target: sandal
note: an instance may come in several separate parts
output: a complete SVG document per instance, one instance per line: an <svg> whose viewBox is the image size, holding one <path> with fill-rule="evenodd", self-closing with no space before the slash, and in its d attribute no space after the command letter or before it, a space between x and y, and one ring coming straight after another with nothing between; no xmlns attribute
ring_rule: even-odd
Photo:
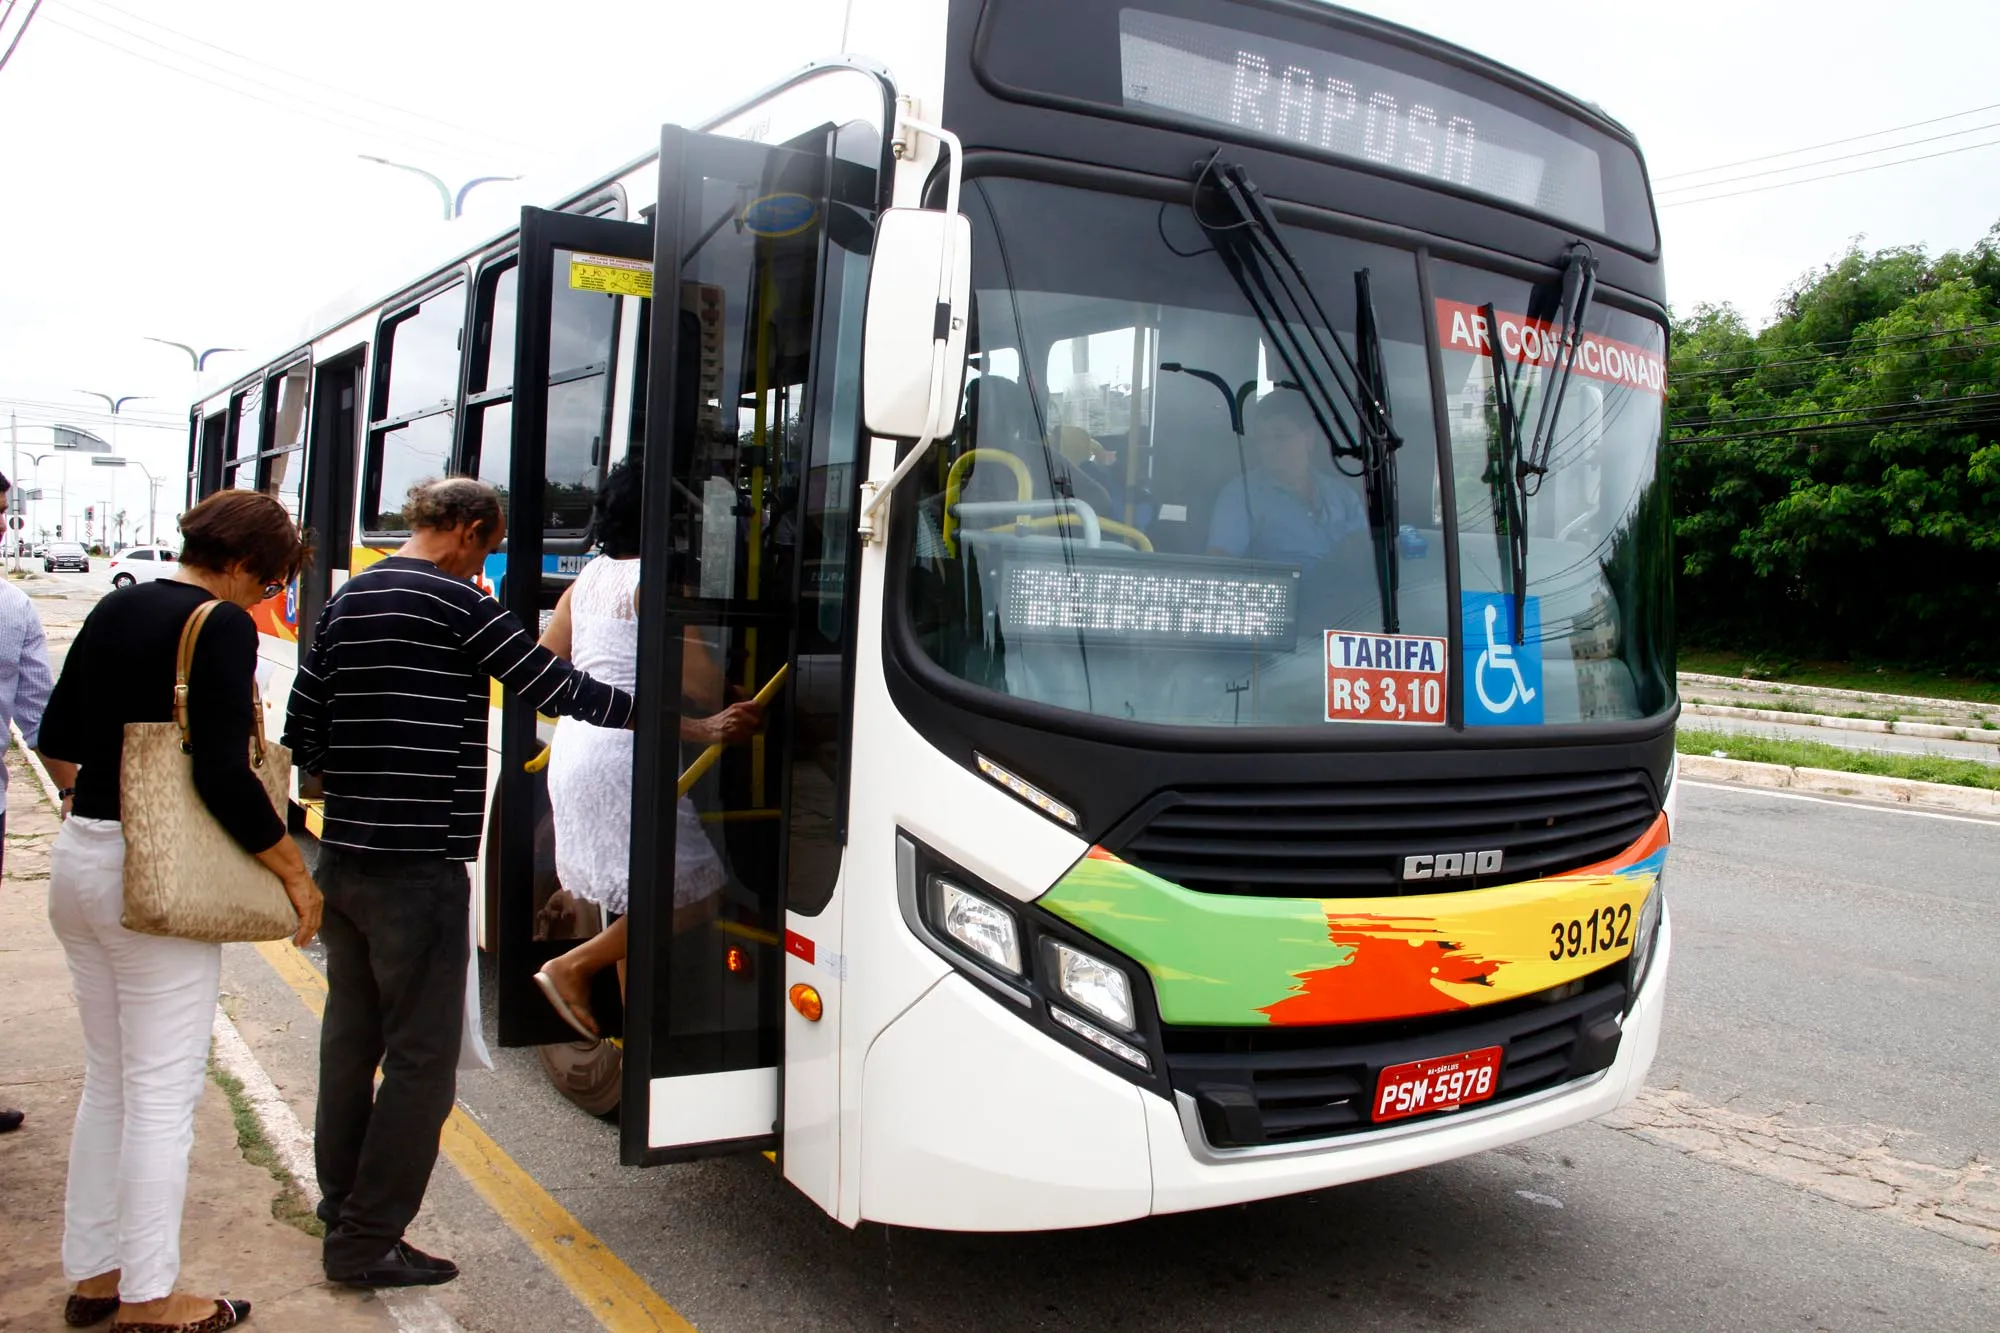
<svg viewBox="0 0 2000 1333"><path fill-rule="evenodd" d="M231 1328L248 1318L251 1308L249 1301L218 1298L215 1302L216 1308L214 1313L196 1322L170 1324L156 1322L114 1323L110 1326L115 1333L212 1333Z"/></svg>
<svg viewBox="0 0 2000 1333"><path fill-rule="evenodd" d="M118 1297L90 1297L72 1293L67 1298L64 1309L64 1320L69 1327L78 1328L90 1327L114 1315L120 1304Z"/></svg>
<svg viewBox="0 0 2000 1333"><path fill-rule="evenodd" d="M601 1039L601 1034L589 1027L580 1015L561 994L554 981L545 971L538 970L533 977L534 982L561 1018L586 1040L594 1042Z"/></svg>

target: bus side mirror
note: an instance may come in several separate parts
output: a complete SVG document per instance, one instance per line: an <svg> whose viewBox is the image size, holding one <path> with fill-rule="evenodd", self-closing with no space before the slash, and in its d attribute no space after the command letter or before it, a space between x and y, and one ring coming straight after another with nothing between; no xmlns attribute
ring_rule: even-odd
<svg viewBox="0 0 2000 1333"><path fill-rule="evenodd" d="M924 209L890 209L881 214L874 243L865 316L863 355L863 403L866 426L871 435L903 439L932 439L949 434L955 422L965 369L965 347L969 314L970 226L964 215Z"/></svg>

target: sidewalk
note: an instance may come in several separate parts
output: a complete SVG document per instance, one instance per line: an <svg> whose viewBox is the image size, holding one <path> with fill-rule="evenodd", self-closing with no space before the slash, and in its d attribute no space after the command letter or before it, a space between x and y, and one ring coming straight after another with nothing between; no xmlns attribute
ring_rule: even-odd
<svg viewBox="0 0 2000 1333"><path fill-rule="evenodd" d="M64 954L46 919L48 856L58 824L31 770L10 750L5 878L0 887L0 1102L28 1113L22 1129L0 1137L0 1330L62 1330L61 1306L68 1288L61 1273L60 1242L70 1129L83 1079L81 1036ZM272 1216L279 1186L267 1170L246 1162L239 1151L229 1101L211 1080L198 1110L182 1238L182 1290L247 1298L255 1305L249 1328L340 1333L385 1333L400 1326L389 1306L372 1294L327 1286L319 1265L319 1241Z"/></svg>

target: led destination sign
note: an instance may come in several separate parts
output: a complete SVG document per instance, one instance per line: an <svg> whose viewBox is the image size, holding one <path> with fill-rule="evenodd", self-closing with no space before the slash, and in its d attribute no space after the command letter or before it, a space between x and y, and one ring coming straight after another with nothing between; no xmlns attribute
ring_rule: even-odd
<svg viewBox="0 0 2000 1333"><path fill-rule="evenodd" d="M1302 145L1327 153L1482 193L1601 232L1605 226L1604 168L1592 145L1469 93L1342 51L1331 51L1176 16L1124 8L1118 22L1124 106L1168 112Z"/></svg>

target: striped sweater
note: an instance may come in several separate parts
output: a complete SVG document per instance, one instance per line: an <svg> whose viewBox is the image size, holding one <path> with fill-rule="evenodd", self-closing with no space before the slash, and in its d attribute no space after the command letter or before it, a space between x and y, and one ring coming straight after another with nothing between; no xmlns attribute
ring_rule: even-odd
<svg viewBox="0 0 2000 1333"><path fill-rule="evenodd" d="M477 856L484 808L490 676L540 711L617 729L629 724L631 696L592 678L539 646L514 616L480 590L423 560L392 555L347 581L326 606L293 687L284 737L300 767L322 776L325 797L323 842L348 848L439 855L464 862Z"/></svg>

